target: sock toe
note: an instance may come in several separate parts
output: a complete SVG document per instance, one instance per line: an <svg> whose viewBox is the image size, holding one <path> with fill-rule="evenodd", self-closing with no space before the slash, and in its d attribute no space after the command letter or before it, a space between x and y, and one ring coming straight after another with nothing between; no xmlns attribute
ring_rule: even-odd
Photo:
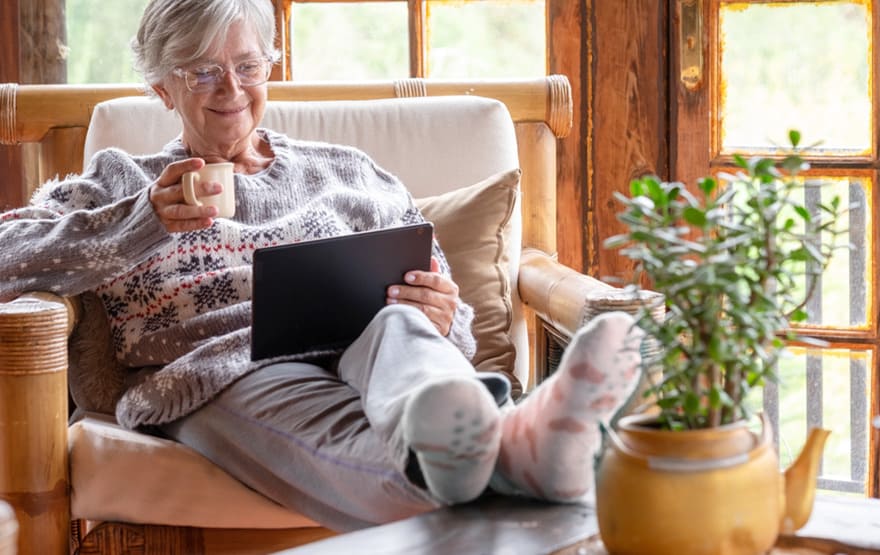
<svg viewBox="0 0 880 555"><path fill-rule="evenodd" d="M501 436L498 408L494 399L482 383L472 378L456 378L426 384L412 395L404 412L404 439L415 454L426 483L434 496L447 503L461 503L475 499L485 490L495 465Z"/></svg>

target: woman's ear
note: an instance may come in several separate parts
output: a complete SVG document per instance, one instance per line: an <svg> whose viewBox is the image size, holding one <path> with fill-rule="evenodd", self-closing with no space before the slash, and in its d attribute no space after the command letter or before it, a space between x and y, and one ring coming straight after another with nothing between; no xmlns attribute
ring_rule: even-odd
<svg viewBox="0 0 880 555"><path fill-rule="evenodd" d="M170 95L165 87L161 84L155 84L150 86L162 100L164 104L168 110L174 110L174 105Z"/></svg>

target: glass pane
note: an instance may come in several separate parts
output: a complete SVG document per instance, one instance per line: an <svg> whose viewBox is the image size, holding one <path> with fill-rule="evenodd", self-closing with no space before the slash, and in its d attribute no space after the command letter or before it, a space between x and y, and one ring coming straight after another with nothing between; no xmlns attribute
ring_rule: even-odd
<svg viewBox="0 0 880 555"><path fill-rule="evenodd" d="M360 3L342 3L294 4L291 15L292 59L292 79L297 80L358 80L407 78L409 74L407 2L364 2Z"/></svg>
<svg viewBox="0 0 880 555"><path fill-rule="evenodd" d="M786 468L792 463L801 450L810 427L824 427L832 432L826 443L819 481L820 488L841 493L866 495L870 431L871 370L874 356L873 351L848 348L808 349L800 347L790 347L789 356L779 361L779 384L769 384L763 391L755 390L749 401L753 411L763 410L778 429L777 435L781 467Z"/></svg>
<svg viewBox="0 0 880 555"><path fill-rule="evenodd" d="M872 29L868 0L766 3L723 2L719 16L721 68L720 107L720 135L722 151L728 153L742 150L771 149L778 145L785 146L788 129L800 129L807 145L819 142L818 151L833 154L871 154L873 119L870 80Z"/></svg>
<svg viewBox="0 0 880 555"><path fill-rule="evenodd" d="M841 206L850 208L844 211L839 222L839 229L848 231L836 240L841 247L834 252L830 263L820 278L815 293L807 306L808 324L840 328L868 329L868 315L873 313L873 258L870 240L874 235L870 209L870 193L873 189L868 178L810 177L823 186L806 188L805 206L812 212L817 212L818 203L829 204L834 195L839 197ZM830 236L823 240L831 242Z"/></svg>
<svg viewBox="0 0 880 555"><path fill-rule="evenodd" d="M429 0L427 4L427 47L426 76L438 78L501 78L539 76L546 75L546 20L544 0L490 0L475 2Z"/></svg>
<svg viewBox="0 0 880 555"><path fill-rule="evenodd" d="M129 43L136 33L140 17L149 0L118 0L111 2L104 0L66 0L66 18L68 38L68 82L74 84L107 83L138 83L142 81L140 75L133 69L132 56Z"/></svg>

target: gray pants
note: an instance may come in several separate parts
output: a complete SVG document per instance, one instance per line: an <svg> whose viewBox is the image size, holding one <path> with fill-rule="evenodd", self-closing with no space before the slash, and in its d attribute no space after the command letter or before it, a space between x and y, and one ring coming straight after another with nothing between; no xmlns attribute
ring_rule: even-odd
<svg viewBox="0 0 880 555"><path fill-rule="evenodd" d="M471 364L450 341L443 338L420 310L404 305L391 305L382 309L362 334L344 353L333 370L306 363L285 363L268 366L243 377L201 409L162 428L169 436L191 447L258 492L333 529L343 531L404 518L440 506L427 490L410 483L404 473L408 460L408 447L403 443L401 418L406 398L417 387L431 379L450 376L476 375Z"/></svg>

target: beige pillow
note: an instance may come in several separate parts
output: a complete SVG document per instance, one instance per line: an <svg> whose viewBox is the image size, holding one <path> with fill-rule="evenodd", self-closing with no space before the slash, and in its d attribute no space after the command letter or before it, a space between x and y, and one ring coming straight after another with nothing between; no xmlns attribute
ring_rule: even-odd
<svg viewBox="0 0 880 555"><path fill-rule="evenodd" d="M509 332L512 319L511 286L508 271L512 227L510 223L519 193L521 170L515 169L494 175L474 185L435 196L417 199L416 203L426 219L433 222L437 239L450 264L453 278L459 286L461 298L475 309L473 331L477 341L477 351L474 361L477 370L502 372L512 379L515 391L521 391L521 385L514 376L515 347Z"/></svg>

